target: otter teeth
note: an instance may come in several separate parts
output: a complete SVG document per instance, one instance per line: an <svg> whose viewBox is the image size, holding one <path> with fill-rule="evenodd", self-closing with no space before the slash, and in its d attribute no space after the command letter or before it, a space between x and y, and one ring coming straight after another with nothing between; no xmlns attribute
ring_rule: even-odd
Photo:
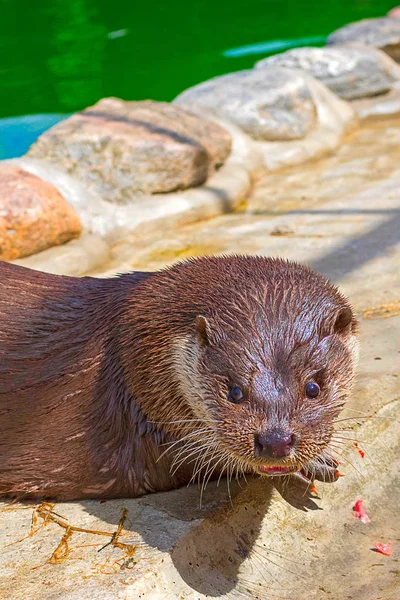
<svg viewBox="0 0 400 600"><path fill-rule="evenodd" d="M258 466L258 471L264 474L276 476L277 475L285 475L289 474L298 470L297 467L293 466L288 467L282 466L273 466L269 467L265 466Z"/></svg>

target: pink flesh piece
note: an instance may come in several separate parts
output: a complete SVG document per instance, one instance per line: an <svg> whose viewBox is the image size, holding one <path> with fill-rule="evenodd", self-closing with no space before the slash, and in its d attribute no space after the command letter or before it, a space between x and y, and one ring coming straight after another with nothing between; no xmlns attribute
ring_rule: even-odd
<svg viewBox="0 0 400 600"><path fill-rule="evenodd" d="M360 499L355 502L355 504L353 508L354 512L354 516L359 519L364 523L367 524L371 522L371 520L366 513L362 498Z"/></svg>

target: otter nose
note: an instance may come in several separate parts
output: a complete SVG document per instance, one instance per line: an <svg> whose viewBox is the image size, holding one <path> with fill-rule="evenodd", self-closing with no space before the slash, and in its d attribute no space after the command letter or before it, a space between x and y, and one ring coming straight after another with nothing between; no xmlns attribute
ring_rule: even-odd
<svg viewBox="0 0 400 600"><path fill-rule="evenodd" d="M267 433L257 433L255 436L254 449L256 457L282 458L289 455L294 444L294 436L285 432L279 430L275 430Z"/></svg>

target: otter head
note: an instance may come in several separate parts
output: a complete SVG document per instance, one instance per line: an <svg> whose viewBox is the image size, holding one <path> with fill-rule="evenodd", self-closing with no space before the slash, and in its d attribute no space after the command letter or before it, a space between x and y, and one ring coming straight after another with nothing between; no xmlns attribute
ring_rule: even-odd
<svg viewBox="0 0 400 600"><path fill-rule="evenodd" d="M193 449L194 441L202 447L205 455L222 469L235 469L269 475L282 475L297 471L318 459L330 443L335 420L351 389L357 352L357 324L349 303L329 281L305 267L285 261L252 257L226 257L194 261L187 269L187 287L180 289L185 301L177 299L175 308L184 318L179 330L174 332L173 351L173 370L178 380L180 392L196 423L198 436L189 438ZM187 305L187 297L192 298L192 306Z"/></svg>

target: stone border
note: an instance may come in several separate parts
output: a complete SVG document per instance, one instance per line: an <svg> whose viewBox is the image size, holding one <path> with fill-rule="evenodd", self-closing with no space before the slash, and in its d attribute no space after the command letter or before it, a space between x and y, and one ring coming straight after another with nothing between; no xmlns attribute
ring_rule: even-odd
<svg viewBox="0 0 400 600"><path fill-rule="evenodd" d="M82 238L14 262L35 268L58 273L81 275L103 264L111 254L111 245L129 235L134 239L157 235L161 229L170 229L233 211L244 201L250 192L253 178L266 171L274 171L283 167L298 165L333 151L340 145L343 135L356 126L359 120L400 113L400 82L395 84L390 92L375 97L349 101L342 100L319 81L315 79L305 71L297 70L307 81L317 110L318 126L303 139L284 142L277 141L265 142L256 141L234 124L201 109L191 110L199 116L215 122L227 130L232 136L232 150L224 165L201 186L173 193L157 194L134 197L129 205L114 204L103 199L95 192L88 190L85 185L58 168L43 160L26 157L4 161L20 167L53 185L75 209L81 220L85 232ZM399 69L392 59L386 56L387 65Z"/></svg>
<svg viewBox="0 0 400 600"><path fill-rule="evenodd" d="M80 217L87 235L61 246L56 246L45 251L13 262L18 264L51 272L78 276L95 268L105 260L110 251L110 245L128 234L140 237L156 234L161 228L168 229L234 211L247 196L251 187L251 178L248 170L242 167L234 151L224 165L207 181L207 185L189 189L179 193L162 194L140 197L129 205L117 205L104 201L95 193L86 189L84 185L61 170L38 159L22 158L5 161L16 165L52 184L74 208ZM66 261L62 270L60 266L61 257Z"/></svg>
<svg viewBox="0 0 400 600"><path fill-rule="evenodd" d="M311 76L307 76L308 83L317 110L319 125L312 133L303 140L286 142L254 142L262 153L265 164L269 170L275 170L285 166L298 165L312 159L319 158L336 149L340 144L343 135L355 127L358 120L355 112L349 103L341 99L320 82Z"/></svg>

